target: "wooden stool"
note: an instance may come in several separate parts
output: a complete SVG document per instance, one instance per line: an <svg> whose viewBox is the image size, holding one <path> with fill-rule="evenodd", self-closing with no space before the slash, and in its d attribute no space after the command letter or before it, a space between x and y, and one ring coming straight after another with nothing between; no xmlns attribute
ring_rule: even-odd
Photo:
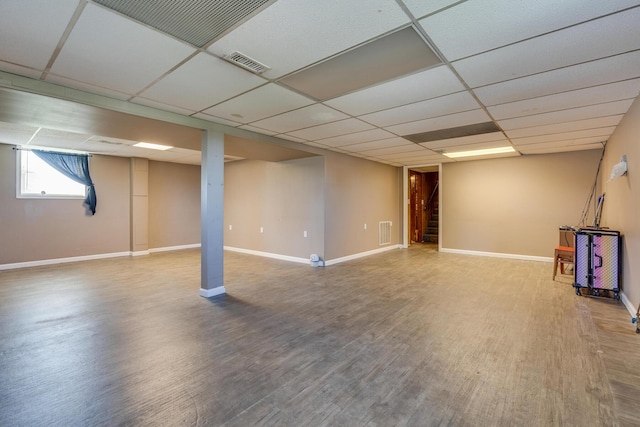
<svg viewBox="0 0 640 427"><path fill-rule="evenodd" d="M560 270L561 274L564 274L564 268L565 264L574 264L575 249L574 247L560 246L556 246L555 249L554 259L553 276L554 281L557 274L558 264L560 264Z"/></svg>

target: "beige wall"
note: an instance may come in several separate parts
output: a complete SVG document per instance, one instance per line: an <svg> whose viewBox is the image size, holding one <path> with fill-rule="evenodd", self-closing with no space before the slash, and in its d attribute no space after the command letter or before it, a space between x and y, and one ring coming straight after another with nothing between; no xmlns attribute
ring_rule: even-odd
<svg viewBox="0 0 640 427"><path fill-rule="evenodd" d="M442 203L441 207L442 225L442 248L532 256L553 257L553 247L558 244L558 227L564 225L578 225L586 199L594 182L601 149L576 152L515 157L444 164L442 172Z"/></svg>
<svg viewBox="0 0 640 427"><path fill-rule="evenodd" d="M325 254L326 260L330 260L382 248L378 242L378 222L392 220L392 245L399 245L402 231L401 216L402 181L402 169L362 159L335 153L325 155ZM367 223L367 230L363 228Z"/></svg>
<svg viewBox="0 0 640 427"><path fill-rule="evenodd" d="M245 160L225 164L225 246L239 248L307 259L313 252L323 256L324 246L324 227L323 158L318 156L302 159L279 162L270 162ZM306 229L308 237L303 237ZM262 234L259 227L263 227Z"/></svg>
<svg viewBox="0 0 640 427"><path fill-rule="evenodd" d="M200 185L200 166L153 161L149 161L149 192L148 196L149 210L149 249L196 244L200 243L201 238L200 233L200 200L201 196Z"/></svg>
<svg viewBox="0 0 640 427"><path fill-rule="evenodd" d="M0 265L22 262L121 252L129 251L129 159L96 155L90 158L90 172L96 188L97 198L97 213L93 216L86 216L81 200L60 200L16 199L16 165L15 152L10 145L0 144Z"/></svg>
<svg viewBox="0 0 640 427"><path fill-rule="evenodd" d="M98 201L96 215L91 217L85 215L81 200L56 200L16 199L16 165L15 152L10 145L0 144L0 265L53 259L127 252L140 249L132 246L132 235L135 231L131 224L132 212L131 158L94 155L90 159L90 172L95 183ZM141 212L149 218L143 218L150 249L195 244L200 243L200 166L148 161L148 186L145 172L145 188L148 187L148 208Z"/></svg>
<svg viewBox="0 0 640 427"><path fill-rule="evenodd" d="M621 232L623 236L623 255L622 288L624 293L635 308L640 304L640 248L640 96L635 101L607 143L602 175L603 190L606 194L604 205L602 225ZM613 166L620 161L621 155L627 155L629 174L608 182Z"/></svg>

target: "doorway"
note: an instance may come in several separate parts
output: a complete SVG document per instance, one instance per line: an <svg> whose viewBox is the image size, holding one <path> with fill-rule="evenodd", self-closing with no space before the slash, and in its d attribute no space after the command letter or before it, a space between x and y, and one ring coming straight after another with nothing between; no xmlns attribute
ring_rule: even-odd
<svg viewBox="0 0 640 427"><path fill-rule="evenodd" d="M439 165L434 166L414 167L408 168L407 173L408 181L406 184L407 198L406 215L407 222L406 245L417 243L424 243L439 244L440 240L440 182Z"/></svg>

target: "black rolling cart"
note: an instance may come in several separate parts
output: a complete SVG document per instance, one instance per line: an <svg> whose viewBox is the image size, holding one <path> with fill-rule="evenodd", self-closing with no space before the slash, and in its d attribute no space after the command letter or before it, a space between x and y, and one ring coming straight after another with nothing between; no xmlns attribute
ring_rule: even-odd
<svg viewBox="0 0 640 427"><path fill-rule="evenodd" d="M620 284L621 252L621 237L619 232L606 229L578 229L575 234L574 285L577 295L582 295L582 291L589 295L596 296L609 296L619 300Z"/></svg>

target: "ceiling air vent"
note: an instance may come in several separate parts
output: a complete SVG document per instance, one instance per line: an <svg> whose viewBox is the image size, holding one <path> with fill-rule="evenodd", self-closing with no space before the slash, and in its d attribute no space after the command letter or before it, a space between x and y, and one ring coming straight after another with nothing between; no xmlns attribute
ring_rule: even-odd
<svg viewBox="0 0 640 427"><path fill-rule="evenodd" d="M103 144L116 145L127 145L121 142L104 140L100 139L102 140L93 141L95 142Z"/></svg>
<svg viewBox="0 0 640 427"><path fill-rule="evenodd" d="M193 45L197 47L205 47L273 3L276 0L141 0L137 1L127 0L92 0L94 2L116 11L122 14Z"/></svg>
<svg viewBox="0 0 640 427"><path fill-rule="evenodd" d="M270 69L271 68L237 51L223 57L230 62L256 74L260 74Z"/></svg>

